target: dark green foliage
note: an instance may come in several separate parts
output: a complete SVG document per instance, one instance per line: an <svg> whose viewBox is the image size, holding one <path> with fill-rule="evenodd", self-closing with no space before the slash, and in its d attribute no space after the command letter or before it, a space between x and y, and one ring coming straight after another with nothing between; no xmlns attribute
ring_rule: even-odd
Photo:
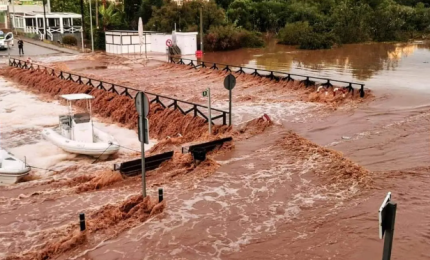
<svg viewBox="0 0 430 260"><path fill-rule="evenodd" d="M243 47L248 47L252 48L255 47L261 47L265 44L260 34L254 32L250 32L244 29L240 29L235 27L231 25L226 26L222 26L212 27L208 32L205 38L205 45L207 50L230 50L237 49Z"/></svg>
<svg viewBox="0 0 430 260"><path fill-rule="evenodd" d="M105 34L103 30L97 30L95 33L95 37L94 48L98 50L105 50Z"/></svg>
<svg viewBox="0 0 430 260"><path fill-rule="evenodd" d="M329 48L337 44L355 43L370 41L400 41L430 33L430 0L211 0L207 1L203 0L184 1L182 6L177 5L173 0L124 0L123 4L115 5L113 9L100 9L99 20L104 29L117 29L136 30L138 17L142 17L145 29L153 31L170 32L176 27L178 31L199 31L199 8L203 8L203 30L213 49L231 49L240 46L259 46L261 42L261 37L253 32L269 32L278 36L280 43L297 45L301 48L313 49L320 48ZM80 0L51 0L52 10L55 11L80 13ZM84 16L86 38L89 39L89 26L88 1L85 1L85 12Z"/></svg>
<svg viewBox="0 0 430 260"><path fill-rule="evenodd" d="M66 35L62 37L62 43L68 45L76 46L77 44L77 38L75 36L71 35Z"/></svg>
<svg viewBox="0 0 430 260"><path fill-rule="evenodd" d="M297 22L293 23L288 23L284 28L280 30L279 35L280 43L291 45L299 45L301 42L303 37L307 36L307 35L313 31L312 27L310 27L308 22Z"/></svg>

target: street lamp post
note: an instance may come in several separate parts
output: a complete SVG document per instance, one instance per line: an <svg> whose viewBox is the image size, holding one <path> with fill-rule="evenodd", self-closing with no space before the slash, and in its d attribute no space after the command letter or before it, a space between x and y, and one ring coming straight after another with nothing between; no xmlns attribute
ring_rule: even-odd
<svg viewBox="0 0 430 260"><path fill-rule="evenodd" d="M43 4L44 18L44 24L43 22L44 28L44 37L46 41L47 39L47 34L46 21L47 23L46 18L46 0L43 0Z"/></svg>
<svg viewBox="0 0 430 260"><path fill-rule="evenodd" d="M94 45L93 34L92 19L92 15L91 0L89 0L89 4L90 18L90 28L91 40L92 48L92 52L94 52Z"/></svg>

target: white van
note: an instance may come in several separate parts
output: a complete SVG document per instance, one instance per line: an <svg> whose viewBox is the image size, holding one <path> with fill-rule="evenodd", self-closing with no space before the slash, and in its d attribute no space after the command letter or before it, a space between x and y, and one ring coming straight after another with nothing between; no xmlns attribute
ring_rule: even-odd
<svg viewBox="0 0 430 260"><path fill-rule="evenodd" d="M8 46L6 42L5 41L5 36L4 32L0 30L0 50L6 50ZM10 43L10 48L14 46L14 44L13 39Z"/></svg>

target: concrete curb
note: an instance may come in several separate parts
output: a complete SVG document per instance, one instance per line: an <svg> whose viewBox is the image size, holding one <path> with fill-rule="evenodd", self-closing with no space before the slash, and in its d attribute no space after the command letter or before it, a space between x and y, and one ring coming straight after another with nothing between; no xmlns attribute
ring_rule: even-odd
<svg viewBox="0 0 430 260"><path fill-rule="evenodd" d="M25 42L49 49L64 53L73 54L80 54L80 52L67 49L59 47L53 46L49 45L51 44L43 43L39 42L35 40L30 40L25 38L21 39Z"/></svg>

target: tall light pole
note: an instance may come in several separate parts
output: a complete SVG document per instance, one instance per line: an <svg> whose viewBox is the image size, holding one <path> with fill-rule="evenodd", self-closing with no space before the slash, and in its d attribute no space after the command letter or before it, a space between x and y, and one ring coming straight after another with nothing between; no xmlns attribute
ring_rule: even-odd
<svg viewBox="0 0 430 260"><path fill-rule="evenodd" d="M47 23L46 18L46 0L43 0L43 4L44 16L44 22L43 20L44 24L43 22L44 28L44 37L46 41L47 39L47 34L46 21Z"/></svg>
<svg viewBox="0 0 430 260"><path fill-rule="evenodd" d="M98 31L99 27L98 14L98 0L95 0L95 9L96 17L95 15L96 23L96 28Z"/></svg>
<svg viewBox="0 0 430 260"><path fill-rule="evenodd" d="M91 40L92 48L92 52L94 52L94 44L93 35L92 20L92 15L91 0L89 0L89 4L90 18L90 28Z"/></svg>
<svg viewBox="0 0 430 260"><path fill-rule="evenodd" d="M16 28L14 24L15 18L15 13L14 4L14 0L11 0L12 4L13 19L12 22L13 29L15 32L16 35L17 33Z"/></svg>
<svg viewBox="0 0 430 260"><path fill-rule="evenodd" d="M203 55L203 50L204 52L203 47L203 21L202 12L202 8L200 8L200 35L201 51Z"/></svg>

